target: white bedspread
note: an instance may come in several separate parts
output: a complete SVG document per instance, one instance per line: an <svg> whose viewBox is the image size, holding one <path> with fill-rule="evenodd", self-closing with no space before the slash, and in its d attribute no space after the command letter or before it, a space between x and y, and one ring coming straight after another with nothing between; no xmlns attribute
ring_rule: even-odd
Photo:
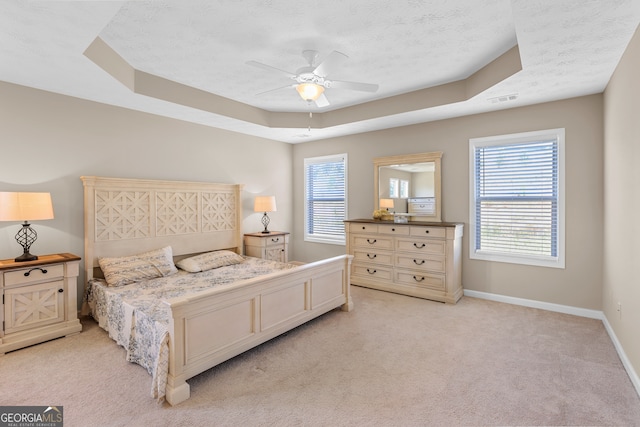
<svg viewBox="0 0 640 427"><path fill-rule="evenodd" d="M126 360L142 365L152 376L152 397L163 400L165 393L168 371L169 346L168 328L170 313L168 307L161 301L202 291L217 286L229 286L236 282L285 269L295 268L294 265L248 257L242 263L198 273L189 273L181 271L174 275L118 287L108 287L103 280L95 279L89 282L85 299L91 310L91 314L101 327L107 331L110 337L127 350Z"/></svg>

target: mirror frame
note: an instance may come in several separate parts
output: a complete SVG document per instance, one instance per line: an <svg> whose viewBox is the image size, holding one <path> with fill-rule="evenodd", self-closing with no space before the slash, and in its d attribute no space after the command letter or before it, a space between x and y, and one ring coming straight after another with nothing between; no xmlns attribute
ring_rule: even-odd
<svg viewBox="0 0 640 427"><path fill-rule="evenodd" d="M379 167L403 164L408 164L428 162L434 162L435 166L434 171L434 185L435 207L435 215L423 216L410 216L409 221L442 222L441 215L441 164L442 152L431 152L424 153L373 158L374 170L374 202L375 210L379 210L379 201L380 197L379 186Z"/></svg>

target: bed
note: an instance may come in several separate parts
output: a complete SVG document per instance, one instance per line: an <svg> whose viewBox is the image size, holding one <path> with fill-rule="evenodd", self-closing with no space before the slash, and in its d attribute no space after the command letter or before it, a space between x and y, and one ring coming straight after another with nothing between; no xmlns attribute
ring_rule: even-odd
<svg viewBox="0 0 640 427"><path fill-rule="evenodd" d="M96 177L84 175L85 269L89 302L94 316L115 341L127 348L128 360L141 364L152 374L152 396L174 405L190 398L188 379L264 342L334 309L350 310L354 307L349 292L351 255L344 255L301 265L283 264L243 256L241 185ZM170 268L202 258L243 258L231 264L198 272L172 271L150 280L140 280L118 286L108 286L104 276L112 282L120 264L107 261L135 258L139 253L160 253L162 259L171 256ZM223 283L213 286L203 285L216 275L225 276ZM143 289L142 294L133 298L134 288ZM249 265L250 274L239 269L242 265Z"/></svg>

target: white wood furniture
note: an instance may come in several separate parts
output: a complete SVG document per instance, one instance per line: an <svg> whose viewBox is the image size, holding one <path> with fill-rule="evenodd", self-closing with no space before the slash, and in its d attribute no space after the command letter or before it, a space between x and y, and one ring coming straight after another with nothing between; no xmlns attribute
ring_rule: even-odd
<svg viewBox="0 0 640 427"><path fill-rule="evenodd" d="M463 224L414 222L400 224L389 221L381 221L363 219L346 221L347 239L347 253L354 256L351 274L351 284L418 297L449 303L456 303L463 294L461 275L461 243L463 232Z"/></svg>
<svg viewBox="0 0 640 427"><path fill-rule="evenodd" d="M289 232L272 231L268 233L257 232L259 233L248 233L244 235L244 245L245 255L264 259L282 262L288 262L288 254Z"/></svg>
<svg viewBox="0 0 640 427"><path fill-rule="evenodd" d="M233 286L213 288L193 296L163 301L171 312L169 326L169 368L165 399L174 406L190 397L190 388L186 380L216 365L333 309L340 307L349 312L353 306L349 291L349 280L351 256L343 255L239 282ZM175 258L198 252L222 249L242 251L241 214L241 185L90 177L82 177L84 188L85 218L85 255L86 278L91 279L98 270L98 256L125 256L171 244Z"/></svg>
<svg viewBox="0 0 640 427"><path fill-rule="evenodd" d="M77 278L79 271L80 257L66 253L39 256L38 260L17 263L13 259L0 261L0 289L2 293L2 304L0 308L0 316L3 326L0 332L0 356L10 351L46 341L80 332L82 328L77 316Z"/></svg>

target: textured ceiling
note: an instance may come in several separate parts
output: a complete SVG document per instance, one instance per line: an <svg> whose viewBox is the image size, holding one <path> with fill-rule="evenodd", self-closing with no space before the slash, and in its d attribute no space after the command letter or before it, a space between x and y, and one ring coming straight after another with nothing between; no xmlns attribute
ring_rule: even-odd
<svg viewBox="0 0 640 427"><path fill-rule="evenodd" d="M0 0L0 80L216 127L293 143L410 124L602 92L640 20L640 0L405 0L391 3L386 0L360 0L308 2L298 0L140 1L40 1ZM302 100L292 87L270 91L293 83L282 73L250 66L245 62L253 60L293 73L307 64L301 53L308 48L319 51L319 61L336 49L350 58L330 71L328 78L379 84L378 92L370 93L329 87L325 93L331 104L321 109ZM513 101L495 102L492 98L517 95Z"/></svg>

